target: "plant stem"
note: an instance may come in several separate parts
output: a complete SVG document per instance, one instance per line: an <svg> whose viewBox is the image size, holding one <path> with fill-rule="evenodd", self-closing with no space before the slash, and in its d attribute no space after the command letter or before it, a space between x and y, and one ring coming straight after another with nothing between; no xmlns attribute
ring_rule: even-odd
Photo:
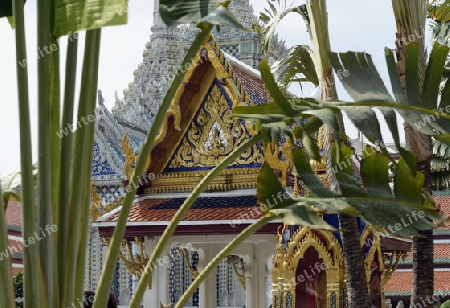
<svg viewBox="0 0 450 308"><path fill-rule="evenodd" d="M23 225L23 236L25 240L33 237L36 230L36 207L34 203L34 186L33 179L32 150L29 106L28 81L28 73L26 65L22 66L18 63L27 63L24 19L24 0L13 0L13 12L16 30L15 29L16 47L16 63L18 90L19 108L20 138L20 151L22 191ZM24 268L27 268L24 274L24 298L26 306L31 307L41 308L42 299L41 296L42 292L40 264L41 264L37 245L28 245L24 247Z"/></svg>
<svg viewBox="0 0 450 308"><path fill-rule="evenodd" d="M87 161L84 167L83 196L81 206L82 209L79 229L80 235L77 263L75 290L75 298L83 298L84 292L85 267L86 257L86 246L88 235L90 202L91 198L90 190L92 167L94 142L95 122L93 121L86 124L87 132L87 137L85 141L88 147L87 153L91 153L86 157ZM93 85L90 89L90 100L93 106L91 108L92 113L94 112L97 98L98 72L101 34L101 29L92 30L96 32L95 41L94 69L91 81Z"/></svg>
<svg viewBox="0 0 450 308"><path fill-rule="evenodd" d="M72 176L70 199L70 218L77 223L70 224L69 229L69 239L66 244L67 254L65 274L64 293L63 303L62 307L68 307L75 301L75 292L76 272L80 235L80 227L78 223L81 218L83 195L83 190L86 186L83 172L84 168L91 160L92 151L89 147L89 136L90 130L88 125L81 125L86 118L93 115L95 108L95 99L92 98L92 90L96 91L97 87L96 83L98 71L98 66L99 46L98 42L100 34L100 29L86 31L85 53L83 62L82 79L82 83L80 91L80 99L76 125L80 124L76 132L71 176Z"/></svg>
<svg viewBox="0 0 450 308"><path fill-rule="evenodd" d="M211 272L214 269L218 266L221 261L225 258L247 238L258 230L265 225L276 218L275 214L274 216L267 216L262 218L248 227L244 230L237 236L223 249L213 259L204 269L197 277L183 294L179 301L175 306L175 308L179 308L184 307L188 300L203 281Z"/></svg>
<svg viewBox="0 0 450 308"><path fill-rule="evenodd" d="M50 55L42 55L38 57L38 171L38 213L39 217L38 224L39 230L45 230L46 226L53 226L52 191L52 167L50 125L50 105L52 84L53 68L50 64ZM38 245L41 258L45 282L44 286L47 296L48 305L53 308L56 303L53 300L53 277L54 255L55 251L54 242L54 236L48 236L39 241ZM51 31L50 4L50 0L37 0L37 7L38 33L37 41L39 50L51 45L50 38L52 35Z"/></svg>
<svg viewBox="0 0 450 308"><path fill-rule="evenodd" d="M134 200L139 180L144 170L156 137L164 120L167 116L166 114L178 89L181 84L186 73L185 67L191 64L201 46L209 35L213 25L207 25L200 32L192 44L179 68L175 77L160 107L140 153L136 167L130 179L131 190L127 192L122 204L122 209L109 246L106 260L102 272L93 306L95 308L101 308L105 307L108 299L107 297L114 273L114 269L125 231L126 225L130 210L132 201ZM139 297L135 292L134 299L143 297L143 291L139 291ZM136 307L140 305L140 300L139 303L135 303Z"/></svg>
<svg viewBox="0 0 450 308"><path fill-rule="evenodd" d="M59 188L60 190L60 201L58 217L58 260L66 260L67 250L63 249L68 241L69 219L69 206L70 184L71 179L70 174L72 159L72 133L65 136L59 135L62 137L61 148L61 168ZM66 129L69 124L73 122L75 91L75 87L77 64L77 59L78 37L68 41L66 62L64 96L64 103L62 119L62 129ZM59 285L63 287L65 274L65 262L58 262L59 270Z"/></svg>

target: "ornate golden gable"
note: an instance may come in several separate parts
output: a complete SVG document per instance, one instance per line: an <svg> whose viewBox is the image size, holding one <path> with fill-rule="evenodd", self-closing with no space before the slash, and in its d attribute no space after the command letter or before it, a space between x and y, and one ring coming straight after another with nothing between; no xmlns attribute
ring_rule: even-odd
<svg viewBox="0 0 450 308"><path fill-rule="evenodd" d="M233 118L232 109L243 102L249 105L253 105L220 49L210 36L204 44L189 68L184 79L175 96L157 139L151 155L151 161L146 172L155 174L155 179L151 181L150 186L144 189L144 193L186 191L192 190L203 177L223 159L254 133L245 122ZM257 183L257 177L264 158L261 147L255 145L244 153L207 188L211 190L225 190L241 188L255 188Z"/></svg>

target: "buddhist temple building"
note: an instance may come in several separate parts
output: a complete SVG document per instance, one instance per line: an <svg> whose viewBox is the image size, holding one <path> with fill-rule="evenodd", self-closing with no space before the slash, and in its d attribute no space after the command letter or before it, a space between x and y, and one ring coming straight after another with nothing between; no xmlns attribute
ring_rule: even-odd
<svg viewBox="0 0 450 308"><path fill-rule="evenodd" d="M116 268L112 288L121 306L127 307L140 276L156 244L172 218L194 188L221 160L253 135L252 127L231 115L236 106L251 106L269 103L270 99L257 69L263 57L257 34L222 26L221 32L215 32L205 41L181 83L157 137L128 218L123 245ZM215 307L278 308L347 307L345 271L339 233L285 225L280 221L273 221L248 238L233 251L201 285L190 299L186 307L210 308ZM96 290L109 242L121 211L121 204L140 149L173 77L196 33L195 26L167 28L155 8L150 39L144 51L143 58L122 98L117 97L113 109L106 108L100 92L96 118L94 163L92 167L92 195L90 235L87 248L85 290ZM256 197L257 178L264 161L268 161L291 196L301 197L304 192L301 181L293 171L288 142L284 140L273 152L265 151L259 143L250 148L224 170L196 200L175 231L158 262L154 264L154 271L143 300L143 307L172 307L210 260L239 233L262 216ZM360 245L364 257L372 307L385 307L385 287L401 260L411 248L411 243L380 235L359 219ZM257 21L248 0L232 1L231 10L242 24L250 29ZM283 42L275 38L269 56L276 60L286 49ZM326 183L326 170L323 163L311 161L314 169ZM337 216L320 213L326 222L338 229ZM358 163L356 158L354 163L355 177L359 178Z"/></svg>

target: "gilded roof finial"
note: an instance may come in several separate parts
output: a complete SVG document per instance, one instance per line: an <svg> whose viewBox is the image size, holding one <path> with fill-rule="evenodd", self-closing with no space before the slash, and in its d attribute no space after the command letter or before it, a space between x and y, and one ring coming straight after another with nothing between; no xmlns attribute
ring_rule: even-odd
<svg viewBox="0 0 450 308"><path fill-rule="evenodd" d="M134 170L134 165L136 161L136 155L133 150L127 138L128 134L128 132L126 132L122 140L122 147L124 151L125 162L123 168L123 170L127 180L130 180Z"/></svg>
<svg viewBox="0 0 450 308"><path fill-rule="evenodd" d="M282 171L282 185L286 185L287 172L291 171L294 165L293 162L292 146L291 142L287 139L283 145L281 149L277 145L271 144L273 145L267 145L264 150L266 160L270 165L274 169ZM272 152L272 147L274 149Z"/></svg>

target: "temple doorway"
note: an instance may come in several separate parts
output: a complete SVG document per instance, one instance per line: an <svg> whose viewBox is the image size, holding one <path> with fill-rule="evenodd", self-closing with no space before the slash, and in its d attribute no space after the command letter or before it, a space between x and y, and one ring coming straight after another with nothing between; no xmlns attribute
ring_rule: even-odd
<svg viewBox="0 0 450 308"><path fill-rule="evenodd" d="M327 288L326 265L323 260L319 258L318 252L312 247L308 248L303 257L299 262L296 271L295 308L327 308Z"/></svg>

